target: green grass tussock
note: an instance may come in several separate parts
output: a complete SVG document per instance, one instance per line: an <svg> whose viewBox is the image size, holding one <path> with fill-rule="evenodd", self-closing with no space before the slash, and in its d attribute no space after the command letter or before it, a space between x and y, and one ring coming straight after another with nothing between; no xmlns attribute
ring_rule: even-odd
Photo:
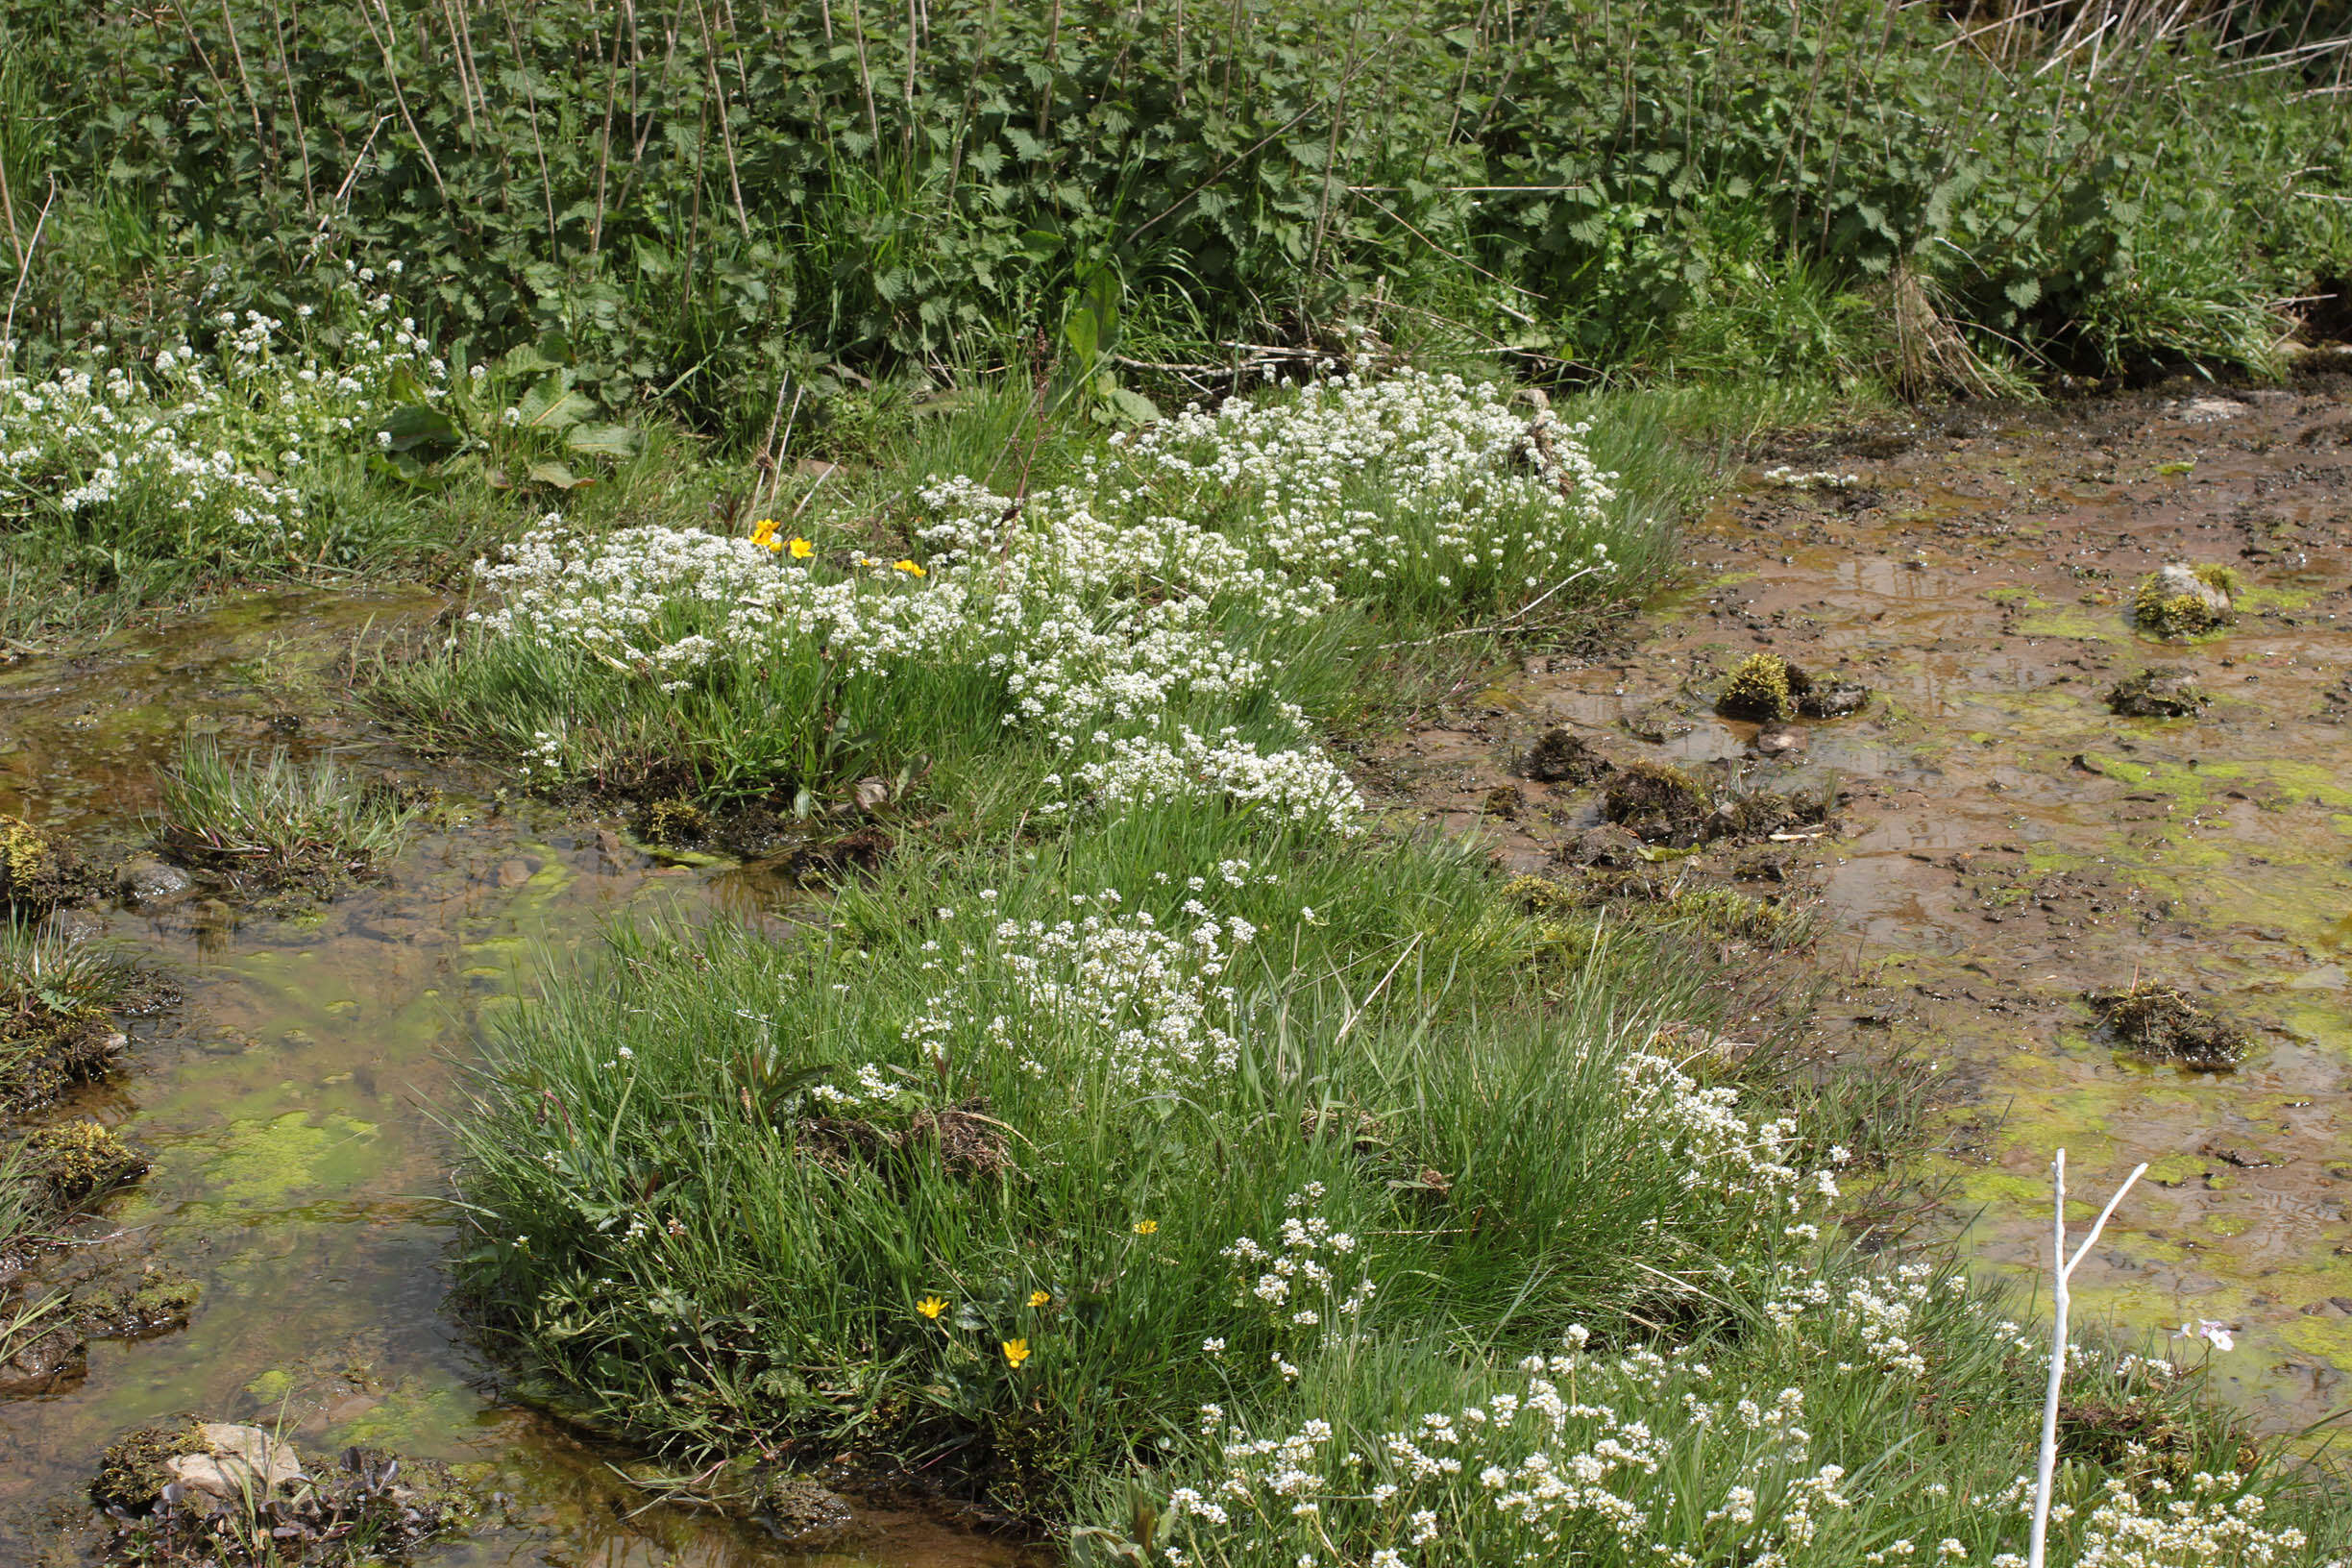
<svg viewBox="0 0 2352 1568"><path fill-rule="evenodd" d="M379 870L404 845L421 809L385 780L356 777L331 757L297 762L282 747L265 755L231 759L209 739L190 738L162 774L158 845L164 853L188 865L222 874L240 885L275 893L299 889L325 894L350 879Z"/></svg>

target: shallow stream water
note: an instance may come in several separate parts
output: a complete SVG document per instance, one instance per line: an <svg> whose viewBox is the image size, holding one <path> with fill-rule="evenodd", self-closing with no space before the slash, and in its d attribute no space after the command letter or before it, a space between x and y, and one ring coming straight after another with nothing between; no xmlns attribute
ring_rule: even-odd
<svg viewBox="0 0 2352 1568"><path fill-rule="evenodd" d="M1867 1061L1904 1044L1940 1068L1931 1176L1945 1181L1943 1215L1977 1263L2039 1284L2048 1247L2049 1157L2065 1145L2078 1223L2137 1162L2151 1167L2074 1282L2077 1310L2196 1361L2205 1342L2160 1337L2191 1321L2226 1324L2237 1347L2213 1359L2217 1382L2269 1430L2297 1430L2352 1399L2352 389L2340 380L2239 396L2186 389L2061 410L1945 415L1853 431L1777 454L1796 470L1833 474L1837 486L1795 489L1759 471L1688 535L1689 583L1652 606L1631 648L1598 660L1539 658L1391 757L1394 783L1445 823L1484 833L1517 870L1539 870L1599 815L1593 793L1522 783L1510 767L1535 734L1562 723L1611 756L1725 767L1764 788L1836 778L1853 797L1830 837L1789 847L1791 884L1760 891L1819 900L1830 925L1817 951L1839 980L1811 1022L1817 1049ZM2255 1033L2254 1052L2236 1072L2204 1072L2140 1060L2101 1034L2081 996L2140 978L2173 984ZM1794 760L1764 760L1751 747L1758 727L1715 718L1707 700L1730 666L1759 649L1874 688L1858 716L1806 726ZM2239 623L2218 635L2168 645L2134 628L2126 606L2142 576L2173 560L2226 563L2245 578ZM2188 667L2217 700L2194 719L2119 718L2103 700L2113 683L2152 664ZM1627 724L1662 701L1688 733L1645 743Z"/></svg>
<svg viewBox="0 0 2352 1568"><path fill-rule="evenodd" d="M281 1428L306 1451L374 1444L406 1456L489 1465L485 1487L507 1498L465 1542L428 1555L434 1563L672 1568L735 1568L795 1560L757 1533L697 1511L651 1507L609 1466L624 1457L509 1400L447 1299L448 1146L433 1114L457 1104L487 1024L530 991L552 961L595 943L611 919L658 916L764 918L781 897L750 872L665 865L603 828L478 796L385 747L349 704L333 667L358 630L437 613L429 600L294 594L237 600L165 632L124 637L95 655L0 666L0 812L20 815L94 851L134 847L156 802L154 773L186 728L238 747L287 742L298 751L331 751L444 790L435 826L416 839L383 881L291 915L262 915L197 897L150 916L121 906L65 915L94 939L140 950L184 998L134 1026L125 1071L59 1110L114 1125L152 1158L152 1171L42 1268L49 1278L163 1262L196 1277L205 1293L186 1330L137 1341L93 1341L86 1378L48 1395L0 1404L0 1563L72 1562L92 1519L84 1490L105 1445L129 1429L184 1414ZM917 1507L864 1507L848 1563L992 1568L1019 1560L1018 1548Z"/></svg>

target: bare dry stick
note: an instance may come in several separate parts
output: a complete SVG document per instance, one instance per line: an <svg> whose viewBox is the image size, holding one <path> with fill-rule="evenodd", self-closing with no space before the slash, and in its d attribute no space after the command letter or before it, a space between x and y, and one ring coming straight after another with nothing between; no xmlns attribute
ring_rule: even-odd
<svg viewBox="0 0 2352 1568"><path fill-rule="evenodd" d="M306 197L306 212L315 215L317 208L306 128L299 106L299 96L284 45L285 23L277 9L276 0L272 0L271 13L272 25L271 34L273 46L288 96L288 111L296 127L298 150ZM299 11L293 10L295 27L299 29Z"/></svg>
<svg viewBox="0 0 2352 1568"><path fill-rule="evenodd" d="M697 0L696 10L704 41L706 75L717 109L723 135L723 146L730 179L731 195L742 236L748 243L750 233L739 175L724 87L718 69L714 35L700 0Z"/></svg>
<svg viewBox="0 0 2352 1568"><path fill-rule="evenodd" d="M369 12L369 0L363 0L357 9L380 51L399 111L422 156L434 184L446 205L451 198L431 152L407 106L389 46L389 37L378 32L374 18ZM391 21L387 10L384 14L388 31ZM374 0L375 5L381 9L384 0Z"/></svg>
<svg viewBox="0 0 2352 1568"><path fill-rule="evenodd" d="M2144 1163L2136 1165L2105 1206L2078 1249L2069 1259L2065 1203L2065 1149L2058 1149L2053 1160L2053 1319L2051 1358L2043 1420L2036 1492L2027 1568L2044 1568L2047 1527L2055 1476L2057 1419L2069 1351L2070 1283L2071 1275L2096 1241L2104 1226L2130 1188L2148 1167Z"/></svg>
<svg viewBox="0 0 2352 1568"><path fill-rule="evenodd" d="M12 355L13 346L12 326L13 318L47 215L58 189L54 175L50 177L49 189L33 231L32 236L23 249L17 277L4 323L0 321L0 363L4 363Z"/></svg>

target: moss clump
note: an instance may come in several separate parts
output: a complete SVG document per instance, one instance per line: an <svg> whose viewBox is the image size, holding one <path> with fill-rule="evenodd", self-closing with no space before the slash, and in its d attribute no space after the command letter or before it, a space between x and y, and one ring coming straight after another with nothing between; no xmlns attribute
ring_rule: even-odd
<svg viewBox="0 0 2352 1568"><path fill-rule="evenodd" d="M173 1458L208 1451L199 1424L191 1420L179 1425L142 1427L126 1434L105 1449L99 1472L91 1483L91 1496L103 1507L118 1507L130 1513L144 1512L156 1503L169 1476L165 1467Z"/></svg>
<svg viewBox="0 0 2352 1568"><path fill-rule="evenodd" d="M1775 653L1759 652L1750 655L1737 666L1715 698L1715 711L1727 718L1763 722L1780 721L1796 717L1798 698L1810 689L1811 682L1804 673Z"/></svg>
<svg viewBox="0 0 2352 1568"><path fill-rule="evenodd" d="M149 1163L110 1129L89 1120L37 1130L25 1140L24 1151L28 1166L46 1188L53 1208L64 1213L145 1173Z"/></svg>
<svg viewBox="0 0 2352 1568"><path fill-rule="evenodd" d="M645 836L652 844L674 847L697 847L708 842L714 827L709 814L698 804L682 796L653 801L647 807L644 821Z"/></svg>
<svg viewBox="0 0 2352 1568"><path fill-rule="evenodd" d="M138 1338L166 1333L186 1326L201 1296L201 1284L180 1270L166 1266L154 1269L135 1280L79 1296L75 1303L76 1319L83 1333L93 1337Z"/></svg>
<svg viewBox="0 0 2352 1568"><path fill-rule="evenodd" d="M2143 580L2135 591L2132 605L2133 620L2143 629L2168 639L2201 634L2234 623L2236 616L2233 601L2242 584L2237 573L2224 565L2172 563Z"/></svg>
<svg viewBox="0 0 2352 1568"><path fill-rule="evenodd" d="M2098 1018L2136 1053L2207 1070L2232 1068L2245 1058L2252 1044L2247 1032L2209 1012L2173 988L2144 981L2123 991L2086 993L2085 998Z"/></svg>
<svg viewBox="0 0 2352 1568"><path fill-rule="evenodd" d="M19 916L37 915L84 899L95 889L97 880L73 850L21 819L0 813L0 906L12 907Z"/></svg>

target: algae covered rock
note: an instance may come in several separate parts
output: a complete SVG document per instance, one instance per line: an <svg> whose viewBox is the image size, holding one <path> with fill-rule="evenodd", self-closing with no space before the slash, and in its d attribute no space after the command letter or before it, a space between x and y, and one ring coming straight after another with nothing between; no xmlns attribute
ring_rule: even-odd
<svg viewBox="0 0 2352 1568"><path fill-rule="evenodd" d="M2191 671L2180 667L2153 667L2119 682L2107 695L2106 701L2111 711L2119 716L2154 718L2193 717L2212 700Z"/></svg>
<svg viewBox="0 0 2352 1568"><path fill-rule="evenodd" d="M2167 565L2142 581L2132 599L2133 621L2143 629L2163 638L2193 636L2232 624L2236 619L2234 603L2240 584L2237 573L2224 565L2177 562Z"/></svg>
<svg viewBox="0 0 2352 1568"><path fill-rule="evenodd" d="M2175 988L2143 981L2123 991L2087 992L2085 999L2102 1021L2130 1051L2209 1071L2234 1067L2247 1056L2252 1041L2243 1029L2207 1011Z"/></svg>

